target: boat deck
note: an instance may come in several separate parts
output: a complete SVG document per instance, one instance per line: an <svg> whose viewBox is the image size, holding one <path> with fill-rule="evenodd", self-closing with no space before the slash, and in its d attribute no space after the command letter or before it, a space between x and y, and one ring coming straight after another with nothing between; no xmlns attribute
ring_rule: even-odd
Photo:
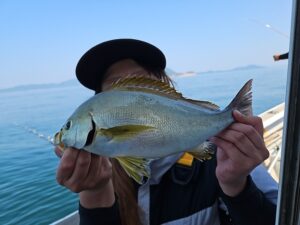
<svg viewBox="0 0 300 225"><path fill-rule="evenodd" d="M264 162L264 164L273 178L278 182L279 180L280 162L281 148L283 128L284 114L284 103L282 103L270 109L263 113L259 115L262 118L264 126L264 138L266 146L268 149L270 153L270 157Z"/></svg>

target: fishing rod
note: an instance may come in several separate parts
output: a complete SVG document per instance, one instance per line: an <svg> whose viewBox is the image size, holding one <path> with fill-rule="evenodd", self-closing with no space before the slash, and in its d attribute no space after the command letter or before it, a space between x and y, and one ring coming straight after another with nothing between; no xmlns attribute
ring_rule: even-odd
<svg viewBox="0 0 300 225"><path fill-rule="evenodd" d="M26 126L21 125L15 122L12 124L18 127L23 129L24 130L28 131L28 132L33 134L37 137L41 139L46 141L52 145L59 148L59 149L63 151L63 148L61 146L57 145L55 145L54 140L54 139L51 135L47 136L40 132L36 129Z"/></svg>
<svg viewBox="0 0 300 225"><path fill-rule="evenodd" d="M284 32L283 32L271 25L267 23L265 23L259 20L255 19L248 19L251 21L257 24L261 25L270 30L276 33L285 38L289 39L289 35Z"/></svg>

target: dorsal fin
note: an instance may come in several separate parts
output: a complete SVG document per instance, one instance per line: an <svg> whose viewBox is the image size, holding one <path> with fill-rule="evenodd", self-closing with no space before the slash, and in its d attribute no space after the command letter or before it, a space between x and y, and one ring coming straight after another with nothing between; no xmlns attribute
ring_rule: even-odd
<svg viewBox="0 0 300 225"><path fill-rule="evenodd" d="M154 93L160 95L168 95L168 97L172 97L178 99L184 99L184 98L181 93L177 92L174 88L167 83L154 79L148 77L140 76L127 76L117 80L117 81L113 83L111 87L112 89L125 90L130 90L141 91L150 93Z"/></svg>
<svg viewBox="0 0 300 225"><path fill-rule="evenodd" d="M174 99L178 100L182 100L190 103L196 105L215 111L220 111L219 107L215 104L207 101L196 100L190 99L185 98L181 93L176 91L173 87L166 83L160 80L153 79L148 77L140 76L126 76L119 79L111 85L111 89L123 90L134 91L138 91L155 94Z"/></svg>

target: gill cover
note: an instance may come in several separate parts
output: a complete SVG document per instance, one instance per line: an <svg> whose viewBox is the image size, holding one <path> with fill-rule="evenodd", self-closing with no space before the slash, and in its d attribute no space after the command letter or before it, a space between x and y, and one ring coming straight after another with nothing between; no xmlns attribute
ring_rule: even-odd
<svg viewBox="0 0 300 225"><path fill-rule="evenodd" d="M95 124L93 120L93 115L90 111L88 116L81 116L77 114L75 114L67 121L66 125L62 128L61 133L61 141L64 145L66 147L73 147L79 149L81 149L90 143L93 137L95 129ZM70 120L71 122L71 126L66 126L69 122Z"/></svg>

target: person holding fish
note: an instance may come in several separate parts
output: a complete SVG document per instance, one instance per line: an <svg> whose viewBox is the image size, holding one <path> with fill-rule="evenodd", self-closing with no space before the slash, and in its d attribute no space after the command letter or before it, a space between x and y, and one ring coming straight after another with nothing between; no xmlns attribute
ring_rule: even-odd
<svg viewBox="0 0 300 225"><path fill-rule="evenodd" d="M252 79L245 84L225 109L221 110L218 106L208 101L187 99L174 89L171 79L165 74L166 60L164 54L156 47L146 42L133 39L116 39L101 43L92 48L84 54L78 63L76 73L78 80L86 87L95 91L95 95L78 107L55 136L56 152L61 159L57 172L57 183L79 194L80 202L79 206L80 224L131 225L156 225L160 224L177 225L181 224L222 225L230 224L241 225L275 224L275 219L277 196L277 184L269 175L261 164L270 155L263 141L263 126L261 118L251 115L252 96L251 91Z"/></svg>

